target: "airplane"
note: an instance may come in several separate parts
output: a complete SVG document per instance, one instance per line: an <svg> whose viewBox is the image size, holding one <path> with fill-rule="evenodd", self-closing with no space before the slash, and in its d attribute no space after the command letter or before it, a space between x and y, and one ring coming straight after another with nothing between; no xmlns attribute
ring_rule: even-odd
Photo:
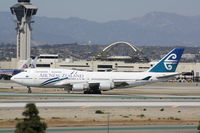
<svg viewBox="0 0 200 133"><path fill-rule="evenodd" d="M22 72L12 77L11 80L17 83L28 87L28 93L32 93L31 87L52 88L63 88L67 91L84 91L84 94L101 94L101 91L106 91L114 89L120 89L138 86L145 85L151 83L165 81L175 77L176 75L180 75L180 73L175 72L184 50L183 48L175 48L164 57L155 65L146 72L93 72L73 70L63 69L36 69L38 68L32 69L26 69Z"/></svg>
<svg viewBox="0 0 200 133"><path fill-rule="evenodd" d="M2 79L9 80L12 76L17 74L21 72L25 69L30 68L35 68L36 66L37 57L36 56L34 60L33 60L30 58L22 63L22 65L17 69L0 69L0 79Z"/></svg>

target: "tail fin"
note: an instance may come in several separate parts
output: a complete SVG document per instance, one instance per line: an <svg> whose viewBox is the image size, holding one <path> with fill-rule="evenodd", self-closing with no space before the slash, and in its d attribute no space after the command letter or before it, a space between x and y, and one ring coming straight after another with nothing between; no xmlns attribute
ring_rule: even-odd
<svg viewBox="0 0 200 133"><path fill-rule="evenodd" d="M38 57L34 57L36 58L34 60L30 58L27 60L23 61L22 65L18 68L21 69L32 68L36 68L36 64Z"/></svg>
<svg viewBox="0 0 200 133"><path fill-rule="evenodd" d="M175 72L178 64L180 60L184 50L183 48L175 48L164 57L154 66L147 71L150 72Z"/></svg>
<svg viewBox="0 0 200 133"><path fill-rule="evenodd" d="M31 60L31 65L30 63L29 68L36 68L36 64L38 59L37 55L34 60Z"/></svg>
<svg viewBox="0 0 200 133"><path fill-rule="evenodd" d="M32 59L30 58L27 60L22 61L24 62L20 61L21 66L20 64L20 67L17 69L24 69L28 68L30 64ZM22 62L22 63L21 64L21 62Z"/></svg>

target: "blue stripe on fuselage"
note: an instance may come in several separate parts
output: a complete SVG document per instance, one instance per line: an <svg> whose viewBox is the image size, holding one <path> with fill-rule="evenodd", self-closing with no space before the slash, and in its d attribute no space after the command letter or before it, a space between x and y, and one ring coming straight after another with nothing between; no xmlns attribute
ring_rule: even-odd
<svg viewBox="0 0 200 133"><path fill-rule="evenodd" d="M50 79L46 81L41 84L43 86L56 82L61 81L67 79L68 79L68 77L60 79L58 77L56 78Z"/></svg>

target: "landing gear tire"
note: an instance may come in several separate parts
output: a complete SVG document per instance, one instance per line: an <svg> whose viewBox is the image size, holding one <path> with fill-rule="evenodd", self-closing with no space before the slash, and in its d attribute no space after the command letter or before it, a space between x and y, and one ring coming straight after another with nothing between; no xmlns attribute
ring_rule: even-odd
<svg viewBox="0 0 200 133"><path fill-rule="evenodd" d="M98 90L94 90L94 93L92 94L101 94L101 92L98 88Z"/></svg>
<svg viewBox="0 0 200 133"><path fill-rule="evenodd" d="M93 89L95 90L92 89L84 91L84 94L101 94L101 91L98 89Z"/></svg>
<svg viewBox="0 0 200 133"><path fill-rule="evenodd" d="M28 92L29 94L33 92L32 91L30 87L26 87L28 88Z"/></svg>
<svg viewBox="0 0 200 133"><path fill-rule="evenodd" d="M69 95L71 92L71 90L67 88L64 88L64 91L67 91Z"/></svg>
<svg viewBox="0 0 200 133"><path fill-rule="evenodd" d="M84 94L88 94L88 91L84 91Z"/></svg>

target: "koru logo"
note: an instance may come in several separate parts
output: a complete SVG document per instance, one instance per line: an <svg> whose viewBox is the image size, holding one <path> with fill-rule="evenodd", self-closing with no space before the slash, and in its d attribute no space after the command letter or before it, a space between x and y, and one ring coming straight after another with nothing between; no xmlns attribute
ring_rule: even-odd
<svg viewBox="0 0 200 133"><path fill-rule="evenodd" d="M172 70L173 66L173 64L177 64L178 60L177 59L177 55L176 54L172 54L168 56L164 61L164 65L167 70Z"/></svg>

